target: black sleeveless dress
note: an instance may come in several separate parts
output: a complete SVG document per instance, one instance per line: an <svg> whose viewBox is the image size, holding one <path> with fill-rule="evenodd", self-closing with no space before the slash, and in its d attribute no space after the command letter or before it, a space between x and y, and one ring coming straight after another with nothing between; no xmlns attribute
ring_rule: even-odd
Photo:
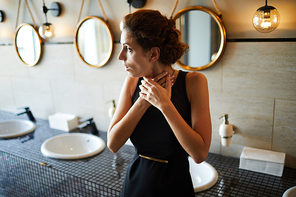
<svg viewBox="0 0 296 197"><path fill-rule="evenodd" d="M136 149L136 153L127 170L120 197L127 197L194 197L194 191L190 174L189 169L188 155L179 143L162 113L158 109L153 106L150 106L139 122L130 138ZM191 115L190 104L187 97L185 79L187 72L179 71L178 76L172 88L172 95L171 99L176 108L186 122L191 126ZM139 88L141 78L140 78L132 98L133 102L135 102L139 96L140 89ZM168 163L161 162L145 158L143 157L150 157L168 161Z"/></svg>

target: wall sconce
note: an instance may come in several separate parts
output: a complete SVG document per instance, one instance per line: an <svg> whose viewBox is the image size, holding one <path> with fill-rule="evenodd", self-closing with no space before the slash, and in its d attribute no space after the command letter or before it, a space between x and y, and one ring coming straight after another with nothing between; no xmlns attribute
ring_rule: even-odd
<svg viewBox="0 0 296 197"><path fill-rule="evenodd" d="M43 1L43 5L42 10L45 15L46 23L39 27L39 34L41 37L45 39L50 38L54 36L54 28L52 24L47 22L47 12L50 11L52 15L53 16L58 17L61 13L61 7L59 3L55 2L53 2L51 3L49 8L46 7L45 4L44 0Z"/></svg>
<svg viewBox="0 0 296 197"><path fill-rule="evenodd" d="M257 31L261 32L262 33L267 33L271 32L276 29L279 24L280 18L280 17L279 13L275 7L267 5L267 0L265 2L265 6L258 8L253 17L253 25Z"/></svg>
<svg viewBox="0 0 296 197"><path fill-rule="evenodd" d="M5 17L4 14L4 12L0 10L0 22L3 22Z"/></svg>

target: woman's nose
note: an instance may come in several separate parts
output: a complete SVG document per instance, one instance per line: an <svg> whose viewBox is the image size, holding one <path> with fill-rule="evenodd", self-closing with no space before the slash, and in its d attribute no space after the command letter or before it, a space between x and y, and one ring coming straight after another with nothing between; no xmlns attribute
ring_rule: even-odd
<svg viewBox="0 0 296 197"><path fill-rule="evenodd" d="M125 60L123 53L123 50L121 50L118 56L118 59L121 60Z"/></svg>

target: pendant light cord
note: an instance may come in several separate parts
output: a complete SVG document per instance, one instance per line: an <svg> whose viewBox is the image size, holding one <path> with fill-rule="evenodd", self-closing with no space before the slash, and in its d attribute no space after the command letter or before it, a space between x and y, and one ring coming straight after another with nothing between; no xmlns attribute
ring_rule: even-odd
<svg viewBox="0 0 296 197"><path fill-rule="evenodd" d="M220 10L219 9L215 0L212 0L214 4L216 11L217 9L218 15L221 19L221 17L222 15Z"/></svg>
<svg viewBox="0 0 296 197"><path fill-rule="evenodd" d="M19 13L20 8L21 0L19 0L18 6L17 13L16 21L15 28L16 29L18 25Z"/></svg>
<svg viewBox="0 0 296 197"><path fill-rule="evenodd" d="M103 8L103 7L100 0L98 0L98 2L100 6L103 13L105 22L109 21L108 20Z"/></svg>
<svg viewBox="0 0 296 197"><path fill-rule="evenodd" d="M78 24L80 20L81 14L84 4L84 0L82 0L82 2L79 14L77 24Z"/></svg>
<svg viewBox="0 0 296 197"><path fill-rule="evenodd" d="M172 11L170 17L171 18L172 18L175 10L177 6L179 0L176 0Z"/></svg>
<svg viewBox="0 0 296 197"><path fill-rule="evenodd" d="M25 2L30 14L33 22L34 23L34 27L37 28L37 26L34 19L28 4L27 1L28 0L25 0Z"/></svg>

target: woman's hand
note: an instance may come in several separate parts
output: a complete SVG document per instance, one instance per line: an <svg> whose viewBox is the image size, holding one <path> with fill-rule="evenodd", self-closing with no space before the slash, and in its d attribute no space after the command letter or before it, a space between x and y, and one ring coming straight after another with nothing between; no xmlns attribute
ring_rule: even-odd
<svg viewBox="0 0 296 197"><path fill-rule="evenodd" d="M155 78L153 79L145 78L145 76L143 81L142 79L142 83L140 86L141 91L140 94L140 98L144 99L154 106L161 110L164 104L168 103L170 100L171 96L172 78L170 75L166 75L156 82Z"/></svg>
<svg viewBox="0 0 296 197"><path fill-rule="evenodd" d="M168 75L168 72L163 72L159 74L153 78L152 79L153 81L158 83L158 84L164 88L165 88L166 83L166 79ZM172 76L172 79L173 79L174 76ZM170 80L172 81L174 80Z"/></svg>

